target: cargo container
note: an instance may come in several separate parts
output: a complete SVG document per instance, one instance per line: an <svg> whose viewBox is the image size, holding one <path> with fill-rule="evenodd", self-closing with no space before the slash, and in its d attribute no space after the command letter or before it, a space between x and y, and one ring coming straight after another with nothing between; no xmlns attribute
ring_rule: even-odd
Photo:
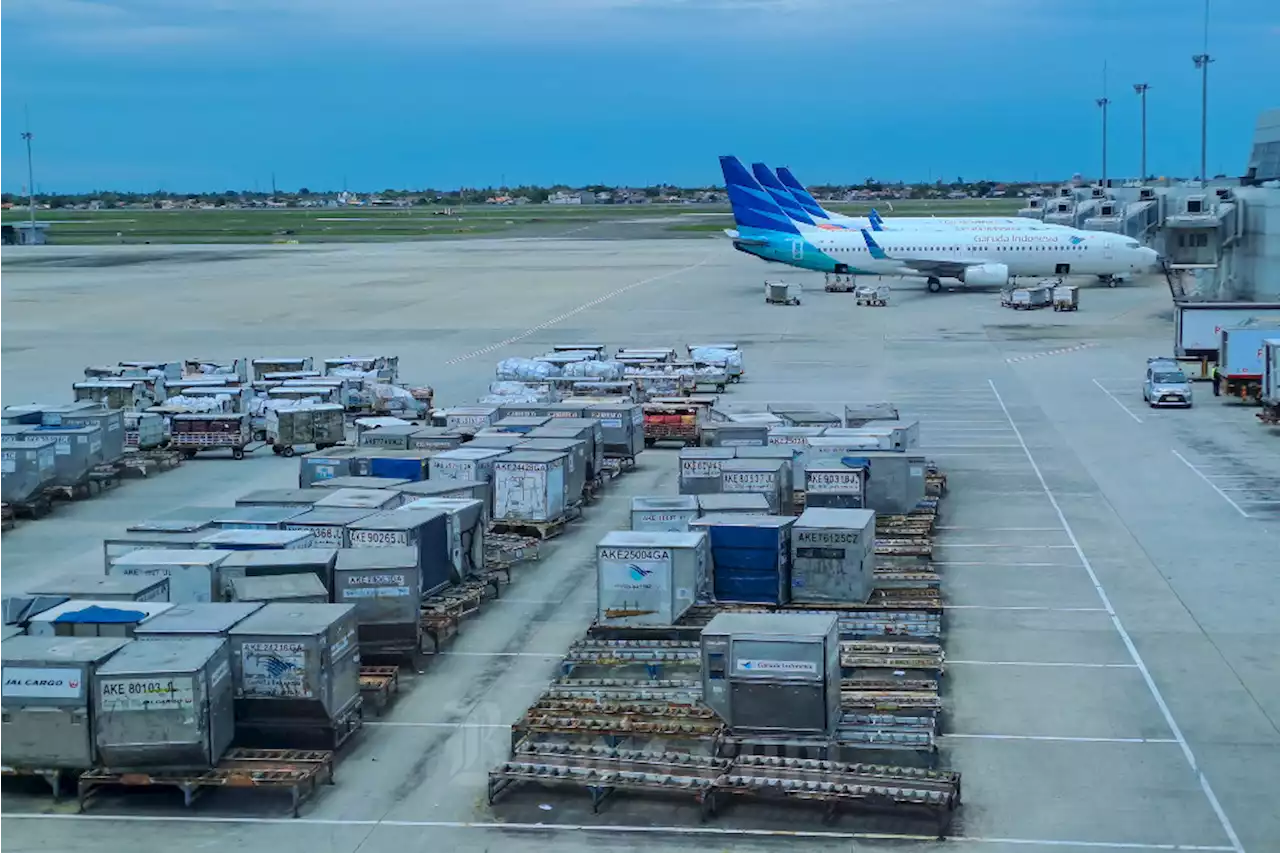
<svg viewBox="0 0 1280 853"><path fill-rule="evenodd" d="M163 577L169 579L169 601L176 604L204 603L222 600L222 588L220 567L231 551L200 549L169 550L165 549L142 549L129 552L116 558L108 570L111 576Z"/></svg>
<svg viewBox="0 0 1280 853"><path fill-rule="evenodd" d="M68 574L35 584L27 591L27 595L34 596L60 597L66 600L85 599L105 601L170 602L169 581L168 577L148 576Z"/></svg>
<svg viewBox="0 0 1280 853"><path fill-rule="evenodd" d="M474 448L463 447L455 450L442 452L432 457L430 461L430 479L435 480L443 479L480 481L491 482L493 478L493 465L496 460L504 456L506 452L500 449Z"/></svg>
<svg viewBox="0 0 1280 853"><path fill-rule="evenodd" d="M517 433L513 432L507 433L485 430L475 436L472 440L467 443L468 448L478 448L510 450L522 445L529 440L524 433Z"/></svg>
<svg viewBox="0 0 1280 853"><path fill-rule="evenodd" d="M123 458L125 445L124 413L121 409L84 408L76 404L71 404L44 408L42 420L43 425L71 427L97 427L101 430L99 436L101 443L101 462L113 463Z"/></svg>
<svg viewBox="0 0 1280 853"><path fill-rule="evenodd" d="M892 422L888 421L873 422L860 427L841 429L829 428L823 436L828 437L847 437L873 436L877 441L877 446L873 449L884 450L903 451L918 448L920 443L920 425L918 420Z"/></svg>
<svg viewBox="0 0 1280 853"><path fill-rule="evenodd" d="M356 418L354 422L356 429L356 442L358 446L361 437L367 432L387 427L397 427L413 425L412 421L397 417L384 415L378 416L369 416Z"/></svg>
<svg viewBox="0 0 1280 853"><path fill-rule="evenodd" d="M820 465L839 465L844 457L859 457L865 452L879 449L879 441L875 436L865 435L855 435L831 436L831 430L827 430L823 436L809 439L802 455L805 469Z"/></svg>
<svg viewBox="0 0 1280 853"><path fill-rule="evenodd" d="M310 508L325 496L323 492L317 490L301 489L276 489L258 490L245 495L235 501L236 506L253 506L257 505L272 506L294 506L304 508Z"/></svg>
<svg viewBox="0 0 1280 853"><path fill-rule="evenodd" d="M446 427L456 431L473 433L481 429L492 426L499 419L499 409L494 406L459 406L445 409L433 415L433 424Z"/></svg>
<svg viewBox="0 0 1280 853"><path fill-rule="evenodd" d="M5 625L14 625L20 627L25 633L25 628L31 618L51 608L70 600L64 596L6 596L0 599L0 604L3 608L3 620Z"/></svg>
<svg viewBox="0 0 1280 853"><path fill-rule="evenodd" d="M667 497L633 497L631 507L630 530L640 532L688 532L688 523L699 516L698 499L695 495L680 495Z"/></svg>
<svg viewBox="0 0 1280 853"><path fill-rule="evenodd" d="M367 476L388 479L400 479L412 481L422 481L428 479L431 458L445 451L415 449L411 450L393 450L377 448L362 448L361 458L353 458L351 471L353 475Z"/></svg>
<svg viewBox="0 0 1280 853"><path fill-rule="evenodd" d="M480 501L488 508L491 488L489 483L482 481L459 479L438 479L417 483L412 483L394 488L406 503L423 497L472 498Z"/></svg>
<svg viewBox="0 0 1280 853"><path fill-rule="evenodd" d="M831 412L812 409L793 408L775 405L769 405L768 410L782 421L785 426L775 428L789 429L796 428L808 430L813 429L820 430L827 427L843 427L844 423L842 416Z"/></svg>
<svg viewBox="0 0 1280 853"><path fill-rule="evenodd" d="M27 634L34 636L82 637L132 637L134 627L151 617L164 612L174 605L166 602L104 601L88 599L73 599L51 608L30 618L27 625Z"/></svg>
<svg viewBox="0 0 1280 853"><path fill-rule="evenodd" d="M314 508L334 508L363 509L378 511L393 509L404 502L401 493L392 489L346 489L325 490L328 494L314 504Z"/></svg>
<svg viewBox="0 0 1280 853"><path fill-rule="evenodd" d="M587 483L588 458L587 454L588 450L587 443L579 439L562 439L530 438L520 445L520 449L539 452L551 452L566 453L568 457L566 464L566 506L576 506L584 501Z"/></svg>
<svg viewBox="0 0 1280 853"><path fill-rule="evenodd" d="M858 509L865 507L867 476L867 467L850 467L846 465L822 463L812 464L806 469L805 492L806 507L814 507L838 509Z"/></svg>
<svg viewBox="0 0 1280 853"><path fill-rule="evenodd" d="M285 456L293 456L298 446L313 445L319 450L325 450L345 440L344 407L339 403L323 403L268 409L265 416L266 439L273 445L273 450Z"/></svg>
<svg viewBox="0 0 1280 853"><path fill-rule="evenodd" d="M789 603L791 583L791 532L796 520L792 517L735 515L707 515L690 524L691 531L709 533L712 556L714 597L718 602L759 603L781 605Z"/></svg>
<svg viewBox="0 0 1280 853"><path fill-rule="evenodd" d="M208 534L196 543L196 549L211 549L231 551L265 549L298 549L313 548L315 539L308 531L290 530L245 530L219 530Z"/></svg>
<svg viewBox="0 0 1280 853"><path fill-rule="evenodd" d="M124 638L100 637L19 636L0 642L0 659L3 671L3 733L0 737L0 759L7 768L48 770L86 770L98 764L93 734L93 705L88 687L97 669L130 641Z"/></svg>
<svg viewBox="0 0 1280 853"><path fill-rule="evenodd" d="M140 550L179 550L194 549L198 543L210 533L210 529L200 529L192 531L172 532L163 531L127 533L104 540L104 569L110 574L112 567L119 558L129 553Z"/></svg>
<svg viewBox="0 0 1280 853"><path fill-rule="evenodd" d="M707 447L723 447L732 448L742 446L765 446L768 442L769 428L764 424L722 422L704 426L702 433L702 444Z"/></svg>
<svg viewBox="0 0 1280 853"><path fill-rule="evenodd" d="M235 722L228 642L224 639L211 637L178 641L161 639L127 645L98 667L92 679L95 742L101 763L112 770L140 769L199 770L214 767L235 738Z"/></svg>
<svg viewBox="0 0 1280 853"><path fill-rule="evenodd" d="M544 417L554 420L570 418L578 419L583 417L584 408L582 404L569 402L559 403L519 403L505 404L499 407L499 414L501 418L514 417Z"/></svg>
<svg viewBox="0 0 1280 853"><path fill-rule="evenodd" d="M501 418L495 422L493 428L501 432L523 434L527 433L531 430L549 423L551 418L542 416L510 416Z"/></svg>
<svg viewBox="0 0 1280 853"><path fill-rule="evenodd" d="M333 597L336 603L354 605L356 614L360 652L365 658L372 655L415 656L420 650L421 637L420 608L422 588L418 548L404 546L390 546L371 548L354 548L340 552L334 578Z"/></svg>
<svg viewBox="0 0 1280 853"><path fill-rule="evenodd" d="M680 450L679 460L680 468L679 490L681 494L697 495L717 493L721 491L721 466L723 462L736 458L736 451L733 447L711 448L697 448L687 447Z"/></svg>
<svg viewBox="0 0 1280 853"><path fill-rule="evenodd" d="M660 532L614 531L606 535L597 545L597 623L612 625L673 625L709 588L710 553L707 534L666 531Z"/></svg>
<svg viewBox="0 0 1280 853"><path fill-rule="evenodd" d="M91 380L73 383L74 401L91 401L109 409L122 409L128 411L138 411L162 401L153 397L144 381L130 377L129 379L109 379Z"/></svg>
<svg viewBox="0 0 1280 853"><path fill-rule="evenodd" d="M329 602L329 591L314 574L308 572L300 574L288 574L232 577L228 579L230 590L229 599L234 602L287 603L297 604L308 603L324 604Z"/></svg>
<svg viewBox="0 0 1280 853"><path fill-rule="evenodd" d="M299 488L308 488L318 482L345 476L353 476L352 461L361 456L362 448L338 448L306 454L300 459L299 478Z"/></svg>
<svg viewBox="0 0 1280 853"><path fill-rule="evenodd" d="M799 737L833 737L842 718L840 650L837 615L831 614L785 613L720 613L701 631L703 700L723 719L732 734L742 736Z"/></svg>
<svg viewBox="0 0 1280 853"><path fill-rule="evenodd" d="M352 475L319 481L311 488L322 489L391 489L414 481L403 478L386 478L371 476L356 476Z"/></svg>
<svg viewBox="0 0 1280 853"><path fill-rule="evenodd" d="M235 697L237 737L247 745L293 748L336 748L360 726L359 655L354 607L343 604L299 604L269 603L229 630Z"/></svg>
<svg viewBox="0 0 1280 853"><path fill-rule="evenodd" d="M35 427L26 435L41 438L53 438L56 442L54 484L60 486L76 486L85 480L90 470L103 461L101 428L95 425L82 427L42 426Z"/></svg>
<svg viewBox="0 0 1280 853"><path fill-rule="evenodd" d="M124 443L126 447L138 450L148 450L160 447L168 441L168 426L164 416L155 412L126 412L123 417L124 429Z"/></svg>
<svg viewBox="0 0 1280 853"><path fill-rule="evenodd" d="M216 638L226 639L231 628L261 608L261 603L219 603L177 605L137 626L134 630L134 640L145 641L157 639L179 640L197 638Z"/></svg>
<svg viewBox="0 0 1280 853"><path fill-rule="evenodd" d="M396 450L409 450L410 437L423 429L420 425L408 423L401 425L383 426L378 428L362 431L359 436L358 441L360 447L377 448Z"/></svg>
<svg viewBox="0 0 1280 853"><path fill-rule="evenodd" d="M190 532L204 530L212 532L214 521L230 512L231 508L195 506L191 507L181 507L167 511L138 523L128 526L127 531L133 533L158 532Z"/></svg>
<svg viewBox="0 0 1280 853"><path fill-rule="evenodd" d="M594 481L603 474L604 448L603 426L599 420L584 418L557 418L546 426L538 428L526 434L529 439L572 439L586 441L588 468L586 476L587 481Z"/></svg>
<svg viewBox="0 0 1280 853"><path fill-rule="evenodd" d="M594 403L584 407L584 413L587 418L599 421L603 430L604 456L631 460L644 449L644 419L642 406L634 403L626 404L612 404Z"/></svg>
<svg viewBox="0 0 1280 853"><path fill-rule="evenodd" d="M771 514L789 513L792 502L792 493L789 480L790 461L783 459L734 459L721 461L721 491L725 493L756 493L765 495Z"/></svg>
<svg viewBox="0 0 1280 853"><path fill-rule="evenodd" d="M797 520L792 532L792 572L791 599L793 604L820 603L865 603L871 591L875 566L875 512L862 509L840 509L806 508Z"/></svg>
<svg viewBox="0 0 1280 853"><path fill-rule="evenodd" d="M899 413L896 405L885 402L873 402L869 403L849 403L844 406L844 427L857 427L878 421L895 421L899 419Z"/></svg>
<svg viewBox="0 0 1280 853"><path fill-rule="evenodd" d="M493 467L494 520L507 522L552 522L563 518L566 511L568 454L561 452L516 450L496 460Z"/></svg>
<svg viewBox="0 0 1280 853"><path fill-rule="evenodd" d="M310 532L315 536L314 545L318 548L350 548L348 526L381 510L342 508L312 508L288 520L283 527L287 530L302 530Z"/></svg>
<svg viewBox="0 0 1280 853"><path fill-rule="evenodd" d="M446 427L421 427L409 436L409 449L418 450L451 450L461 446L464 438L461 433L456 432Z"/></svg>
<svg viewBox="0 0 1280 853"><path fill-rule="evenodd" d="M927 463L926 456L917 452L877 451L866 451L850 457L842 467L852 464L867 468L862 507L884 514L908 514L925 498Z"/></svg>
<svg viewBox="0 0 1280 853"><path fill-rule="evenodd" d="M792 448L795 454L795 460L793 464L793 476L796 484L802 480L807 447L810 439L820 437L825 431L826 427L774 427L769 432L768 442L771 447L779 446Z"/></svg>
<svg viewBox="0 0 1280 853"><path fill-rule="evenodd" d="M221 600L235 600L232 594L231 584L235 579L304 574L315 577L325 590L331 589L333 570L339 550L335 547L313 547L300 549L279 549L236 551L227 556L220 566L221 586Z"/></svg>
<svg viewBox="0 0 1280 853"><path fill-rule="evenodd" d="M421 595L430 595L450 585L453 567L449 545L449 526L446 513L437 510L416 509L381 513L352 524L349 529L351 549L405 546L415 547L419 553L418 564L421 575Z"/></svg>
<svg viewBox="0 0 1280 853"><path fill-rule="evenodd" d="M212 520L211 526L220 530L283 530L285 522L307 510L301 507L254 506L228 508Z"/></svg>
<svg viewBox="0 0 1280 853"><path fill-rule="evenodd" d="M54 439L36 438L14 438L6 436L0 443L0 462L2 469L0 476L0 490L4 502L12 504L25 504L42 493L55 480L57 443Z"/></svg>
<svg viewBox="0 0 1280 853"><path fill-rule="evenodd" d="M711 515L743 514L750 515L770 515L767 498L762 494L752 493L716 493L714 494L699 494L697 498L700 516Z"/></svg>
<svg viewBox="0 0 1280 853"><path fill-rule="evenodd" d="M259 381L267 379L267 374L278 373L292 373L313 371L313 359L309 357L273 357L252 359L250 363L252 381Z"/></svg>
<svg viewBox="0 0 1280 853"><path fill-rule="evenodd" d="M477 499L456 497L452 498L430 497L414 500L396 511L423 510L446 512L448 521L449 549L452 568L452 581L458 584L484 570L484 537L486 525L486 514L483 502Z"/></svg>
<svg viewBox="0 0 1280 853"><path fill-rule="evenodd" d="M783 444L760 447L735 447L736 459L775 459L783 462L782 475L782 502L780 514L793 514L794 492L802 482L797 482L796 469L802 450L794 445Z"/></svg>

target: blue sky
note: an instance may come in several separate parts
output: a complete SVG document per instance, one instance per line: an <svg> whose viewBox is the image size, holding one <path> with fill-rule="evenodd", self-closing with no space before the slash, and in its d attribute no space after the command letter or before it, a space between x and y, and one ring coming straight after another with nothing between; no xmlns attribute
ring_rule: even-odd
<svg viewBox="0 0 1280 853"><path fill-rule="evenodd" d="M21 135L29 111L40 191L269 188L272 172L283 189L488 186L499 183L718 183L717 154L789 165L807 182L948 178L1048 179L1098 171L1103 62L1109 69L1111 175L1138 173L1138 102L1130 84L1149 81L1149 165L1156 174L1194 175L1199 160L1199 78L1189 58L1203 46L1202 0L411 0L5 0L2 6L3 188L15 192L27 182ZM1209 170L1240 173L1259 109L1280 106L1280 4L1274 0L1212 0Z"/></svg>

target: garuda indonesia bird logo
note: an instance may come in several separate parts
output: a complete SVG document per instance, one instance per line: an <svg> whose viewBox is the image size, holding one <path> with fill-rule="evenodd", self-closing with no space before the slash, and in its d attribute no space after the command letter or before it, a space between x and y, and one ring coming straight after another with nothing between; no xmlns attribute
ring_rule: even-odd
<svg viewBox="0 0 1280 853"><path fill-rule="evenodd" d="M1081 237L1077 236L1073 236L1069 238L1069 242L1073 245L1077 245L1085 241L1086 238Z"/></svg>
<svg viewBox="0 0 1280 853"><path fill-rule="evenodd" d="M630 573L631 578L635 581L643 581L654 572L652 569L645 569L635 564L629 564L628 568Z"/></svg>

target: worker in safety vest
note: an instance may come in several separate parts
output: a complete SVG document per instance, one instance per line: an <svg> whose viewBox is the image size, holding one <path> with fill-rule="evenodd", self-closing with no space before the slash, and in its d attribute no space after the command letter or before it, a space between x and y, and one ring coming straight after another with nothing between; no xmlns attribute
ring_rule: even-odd
<svg viewBox="0 0 1280 853"><path fill-rule="evenodd" d="M1214 366L1212 373L1213 392L1214 396L1220 396L1221 388L1221 375L1218 367Z"/></svg>

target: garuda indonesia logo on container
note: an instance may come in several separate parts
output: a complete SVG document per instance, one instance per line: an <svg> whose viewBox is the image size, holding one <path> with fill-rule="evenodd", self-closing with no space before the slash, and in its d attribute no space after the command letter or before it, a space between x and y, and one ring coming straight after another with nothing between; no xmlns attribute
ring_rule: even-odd
<svg viewBox="0 0 1280 853"><path fill-rule="evenodd" d="M638 582L643 581L653 574L653 569L645 569L635 564L629 564L628 569L631 579Z"/></svg>

